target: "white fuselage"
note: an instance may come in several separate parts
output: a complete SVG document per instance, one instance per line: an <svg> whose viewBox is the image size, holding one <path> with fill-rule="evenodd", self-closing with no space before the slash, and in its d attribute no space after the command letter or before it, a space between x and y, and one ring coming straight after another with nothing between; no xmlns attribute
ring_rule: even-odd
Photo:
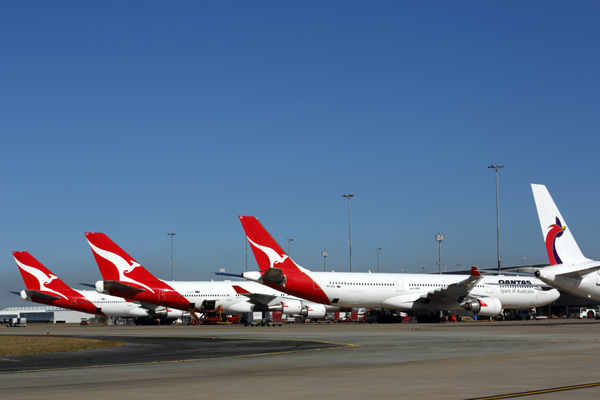
<svg viewBox="0 0 600 400"><path fill-rule="evenodd" d="M455 301L443 297L444 289L451 285L467 279L467 275L402 274L339 273L330 272L306 272L321 287L333 305L344 307L364 307L427 311L452 310L458 309L462 300L460 298ZM464 299L491 297L499 299L505 309L513 309L539 307L553 302L559 297L559 293L556 289L543 290L544 283L535 278L496 276L484 276L468 294L465 293ZM432 296L430 301L426 302L418 300L437 293L442 296Z"/></svg>
<svg viewBox="0 0 600 400"><path fill-rule="evenodd" d="M600 271L594 271L582 277L573 276L567 274L579 268L584 268L593 265L598 265L598 261L592 261L587 263L581 263L574 266L560 265L554 265L541 268L535 275L539 275L539 279L559 289L579 297L600 300Z"/></svg>
<svg viewBox="0 0 600 400"><path fill-rule="evenodd" d="M181 318L184 313L180 310L152 307L152 309L147 308L136 302L131 302L119 297L99 293L89 290L74 290L83 296L88 302L92 304L104 314L110 317L122 317L126 318L162 316L172 318Z"/></svg>
<svg viewBox="0 0 600 400"><path fill-rule="evenodd" d="M279 304L283 301L297 301L309 306L315 303L298 298L260 284L244 280L238 282L226 281L163 281L175 290L170 292L159 293L158 300L154 304L159 306L168 301L170 296L181 296L191 303L199 310L204 302L214 302L214 309L221 307L223 312L227 314L235 314L252 312L259 308L256 304L252 303L246 295L237 293L233 286L238 286L250 293L274 297L270 304ZM297 310L290 310L283 308L282 312L285 314L297 314ZM338 306L333 307L329 306L326 311L339 311Z"/></svg>

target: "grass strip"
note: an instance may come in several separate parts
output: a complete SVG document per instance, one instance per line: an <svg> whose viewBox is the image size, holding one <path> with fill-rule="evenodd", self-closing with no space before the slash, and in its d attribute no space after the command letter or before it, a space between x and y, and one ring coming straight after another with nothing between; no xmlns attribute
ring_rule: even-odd
<svg viewBox="0 0 600 400"><path fill-rule="evenodd" d="M51 353L72 351L116 347L127 344L125 342L106 340L64 337L42 336L0 336L0 356L10 356Z"/></svg>

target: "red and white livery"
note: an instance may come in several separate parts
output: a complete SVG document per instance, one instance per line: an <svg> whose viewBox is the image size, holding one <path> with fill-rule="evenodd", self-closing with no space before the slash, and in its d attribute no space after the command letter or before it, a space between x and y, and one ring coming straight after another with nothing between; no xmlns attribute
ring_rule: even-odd
<svg viewBox="0 0 600 400"><path fill-rule="evenodd" d="M157 278L103 233L85 233L104 280L96 282L95 287L97 292L120 297L145 304L152 304L192 312L210 304L210 308L215 309L221 308L227 315L257 311L280 311L286 314L298 314L314 318L322 318L329 312L339 311L339 307L327 307L297 298L292 298L280 292L252 282L242 281L235 284L241 289L236 289L232 283L227 281L165 281ZM308 312L308 305L315 311ZM282 306L284 300L289 307Z"/></svg>
<svg viewBox="0 0 600 400"><path fill-rule="evenodd" d="M300 266L289 257L257 219L251 216L239 217L258 264L260 271L245 272L241 275L245 278L302 298L323 304L344 307L366 307L410 311L416 314L424 314L463 308L487 316L497 316L503 309L513 309L539 307L550 303L558 299L560 293L534 278L518 279L501 276L481 276L474 266L470 275L401 274L317 272L310 271Z"/></svg>
<svg viewBox="0 0 600 400"><path fill-rule="evenodd" d="M14 251L13 255L25 283L26 289L21 291L20 296L24 300L92 314L113 317L154 318L165 318L176 319L185 315L182 311L149 305L145 307L138 303L128 301L123 298L100 294L95 291L73 289L67 285L29 253L24 251Z"/></svg>

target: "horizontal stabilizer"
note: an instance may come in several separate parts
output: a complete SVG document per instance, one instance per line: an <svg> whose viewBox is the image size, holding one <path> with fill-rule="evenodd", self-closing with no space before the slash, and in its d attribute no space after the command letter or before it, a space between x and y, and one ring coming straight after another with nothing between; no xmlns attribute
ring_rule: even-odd
<svg viewBox="0 0 600 400"><path fill-rule="evenodd" d="M20 296L20 292L16 292L10 291L10 293Z"/></svg>
<svg viewBox="0 0 600 400"><path fill-rule="evenodd" d="M104 280L104 289L110 291L120 292L133 293L137 293L144 292L145 289L140 288L117 281L108 281Z"/></svg>
<svg viewBox="0 0 600 400"><path fill-rule="evenodd" d="M556 274L557 277L561 277L575 279L580 279L590 274L600 270L600 264L599 260L594 262L585 263L578 269L572 269L566 272Z"/></svg>
<svg viewBox="0 0 600 400"><path fill-rule="evenodd" d="M280 268L273 268L268 269L265 273L263 273L260 279L264 282L273 284L274 285L280 286L285 284L287 279L283 272Z"/></svg>
<svg viewBox="0 0 600 400"><path fill-rule="evenodd" d="M221 272L214 272L215 275L226 276L239 278L243 278L242 274L223 273Z"/></svg>
<svg viewBox="0 0 600 400"><path fill-rule="evenodd" d="M52 301L57 300L62 298L60 296L52 295L42 292L34 290L25 290L26 293L30 298L39 300L48 301Z"/></svg>
<svg viewBox="0 0 600 400"><path fill-rule="evenodd" d="M80 283L79 284L79 285L92 288L95 288L95 285L94 284Z"/></svg>

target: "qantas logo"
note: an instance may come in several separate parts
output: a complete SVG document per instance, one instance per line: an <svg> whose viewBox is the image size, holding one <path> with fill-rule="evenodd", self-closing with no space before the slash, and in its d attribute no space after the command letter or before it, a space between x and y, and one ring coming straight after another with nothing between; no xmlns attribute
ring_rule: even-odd
<svg viewBox="0 0 600 400"><path fill-rule="evenodd" d="M487 304L486 304L480 299L478 299L478 300L482 307L488 307Z"/></svg>
<svg viewBox="0 0 600 400"><path fill-rule="evenodd" d="M248 237L248 241L255 247L262 251L268 257L270 261L270 265L269 268L273 268L275 264L279 263L283 263L288 257L285 253L283 256L279 256L279 254L274 250L268 247L259 245L254 242L249 238Z"/></svg>
<svg viewBox="0 0 600 400"><path fill-rule="evenodd" d="M556 223L549 227L549 232L547 233L545 242L548 255L549 259L551 265L562 264L561 260L556 249L556 238L560 238L563 234L567 227L562 225L560 219L556 216Z"/></svg>
<svg viewBox="0 0 600 400"><path fill-rule="evenodd" d="M94 252L114 265L117 269L119 273L119 281L133 283L141 286L147 289L153 293L155 293L150 287L130 278L125 275L125 273L129 273L141 265L131 259L131 265L124 259L118 255L108 251L99 248L95 246L88 240L88 244L89 243Z"/></svg>
<svg viewBox="0 0 600 400"><path fill-rule="evenodd" d="M281 303L284 308L288 307L288 305L284 302L282 301Z"/></svg>
<svg viewBox="0 0 600 400"><path fill-rule="evenodd" d="M66 300L69 298L61 293L51 289L45 286L55 279L59 279L54 274L47 275L42 271L38 269L24 264L20 262L15 258L16 262L21 269L33 276L38 280L39 288L40 291L44 291L54 293L60 296Z"/></svg>
<svg viewBox="0 0 600 400"><path fill-rule="evenodd" d="M531 285L531 281L527 280L499 280L498 283L501 284L516 284L527 285Z"/></svg>

